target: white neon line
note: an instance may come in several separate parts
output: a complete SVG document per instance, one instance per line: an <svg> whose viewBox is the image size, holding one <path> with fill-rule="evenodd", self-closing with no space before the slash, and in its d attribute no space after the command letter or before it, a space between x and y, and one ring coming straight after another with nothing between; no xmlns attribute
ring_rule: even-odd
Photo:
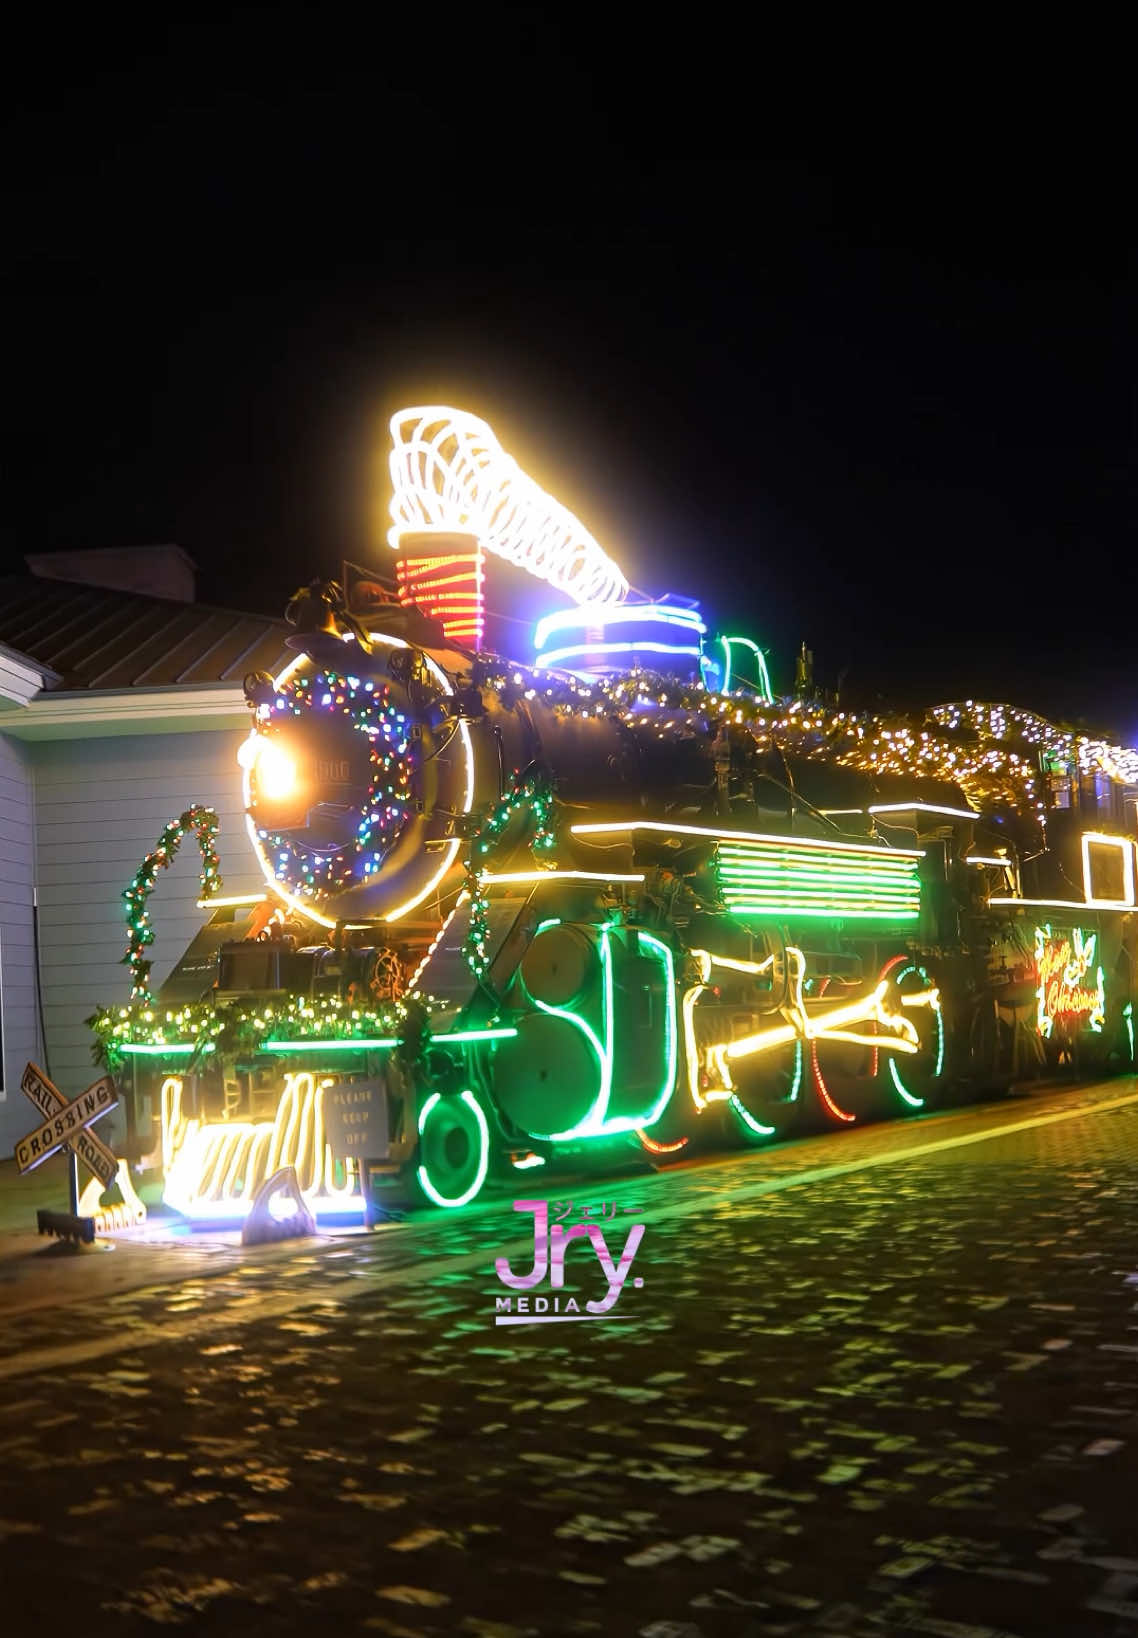
<svg viewBox="0 0 1138 1638"><path fill-rule="evenodd" d="M534 870L493 874L483 872L480 879L487 884L528 882L539 883L550 880L565 880L569 879L620 882L644 882L644 874L628 874L567 870Z"/></svg>
<svg viewBox="0 0 1138 1638"><path fill-rule="evenodd" d="M624 821L620 822L591 822L574 824L569 828L573 834L602 834L640 829L666 833L679 833L710 837L717 840L771 843L788 849L813 848L851 852L863 855L918 859L925 856L925 850L898 849L885 847L864 846L812 838L802 838L736 831L653 821Z"/></svg>
<svg viewBox="0 0 1138 1638"><path fill-rule="evenodd" d="M244 906L267 902L268 895L264 893L232 896L196 900L196 907L200 909Z"/></svg>
<svg viewBox="0 0 1138 1638"><path fill-rule="evenodd" d="M1113 901L1103 901L1094 899L1091 888L1092 868L1090 854L1090 844L1117 849L1122 853L1125 903L1130 906L1135 905L1135 884L1134 845L1130 838L1095 832L1084 832L1081 839L1084 893L1088 906L1115 907Z"/></svg>
<svg viewBox="0 0 1138 1638"><path fill-rule="evenodd" d="M990 897L987 902L992 905L1009 905L1056 907L1078 911L1084 911L1088 909L1133 910L1136 906L1120 901L1096 901L1092 902L1082 901L1050 899L1035 899L1007 897Z"/></svg>
<svg viewBox="0 0 1138 1638"><path fill-rule="evenodd" d="M612 1319L634 1317L627 1314L618 1313L614 1310L601 1314L529 1315L508 1315L495 1317L495 1324L499 1326L587 1321L599 1321Z"/></svg>
<svg viewBox="0 0 1138 1638"><path fill-rule="evenodd" d="M974 810L959 810L950 807L917 802L915 803L899 803L870 806L867 811L871 814L878 814L894 812L927 812L964 818L975 818L981 816Z"/></svg>

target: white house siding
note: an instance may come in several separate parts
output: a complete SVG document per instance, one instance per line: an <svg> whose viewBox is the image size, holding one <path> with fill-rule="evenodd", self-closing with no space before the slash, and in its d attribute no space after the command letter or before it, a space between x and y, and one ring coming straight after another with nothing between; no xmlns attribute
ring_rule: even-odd
<svg viewBox="0 0 1138 1638"><path fill-rule="evenodd" d="M167 822L196 801L214 806L220 818L219 850L224 894L250 893L264 885L245 832L237 751L244 734L227 729L177 733L34 742L29 748L35 777L37 862L44 1011L52 1078L71 1095L93 1079L92 1038L84 1023L97 1005L123 1003L130 994L129 970L123 966L125 927L122 893ZM148 953L153 962L152 985L157 989L205 921L205 912L198 910L200 851L193 835L184 839L174 864L161 872L148 902L155 939Z"/></svg>
<svg viewBox="0 0 1138 1638"><path fill-rule="evenodd" d="M27 748L0 734L0 975L3 1039L3 1059L0 1070L0 1158L10 1153L13 1145L34 1122L34 1112L17 1086L26 1060L37 1056L38 1047L34 977L34 956L32 915L35 850L32 783Z"/></svg>

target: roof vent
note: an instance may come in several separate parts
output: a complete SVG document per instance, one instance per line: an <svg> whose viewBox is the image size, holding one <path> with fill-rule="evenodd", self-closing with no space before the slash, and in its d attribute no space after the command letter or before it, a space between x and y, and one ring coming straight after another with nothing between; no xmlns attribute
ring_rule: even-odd
<svg viewBox="0 0 1138 1638"><path fill-rule="evenodd" d="M31 573L38 577L147 595L168 600L191 603L195 600L195 563L181 547L164 545L53 552L27 555L25 561Z"/></svg>

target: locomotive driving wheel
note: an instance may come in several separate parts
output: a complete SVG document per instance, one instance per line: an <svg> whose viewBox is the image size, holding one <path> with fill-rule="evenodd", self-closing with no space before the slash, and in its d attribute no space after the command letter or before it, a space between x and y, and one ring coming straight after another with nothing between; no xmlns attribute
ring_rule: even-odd
<svg viewBox="0 0 1138 1638"><path fill-rule="evenodd" d="M788 1136L799 1118L801 1095L805 1077L805 1047L800 1039L791 1048L758 1058L750 1065L744 1059L733 1066L736 1087L726 1102L731 1131L736 1140L749 1146L773 1141Z"/></svg>
<svg viewBox="0 0 1138 1638"><path fill-rule="evenodd" d="M878 979L887 985L883 1000L885 1008L906 1018L917 1034L917 1051L913 1053L879 1051L878 1077L891 1097L894 1107L899 1103L908 1111L917 1112L934 1108L947 1086L947 1034L940 990L934 974L915 958L901 954L885 964Z"/></svg>

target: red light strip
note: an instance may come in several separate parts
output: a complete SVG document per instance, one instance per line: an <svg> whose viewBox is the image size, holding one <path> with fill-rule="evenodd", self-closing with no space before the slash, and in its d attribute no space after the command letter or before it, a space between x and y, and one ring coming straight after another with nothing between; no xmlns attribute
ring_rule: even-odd
<svg viewBox="0 0 1138 1638"><path fill-rule="evenodd" d="M413 604L440 621L448 638L476 648L482 647L484 624L483 588L484 575L482 554L480 550L474 553L449 554L428 558L411 557L399 559L396 567L401 602L405 605Z"/></svg>
<svg viewBox="0 0 1138 1638"><path fill-rule="evenodd" d="M671 1143L661 1143L648 1137L643 1130L637 1129L637 1135L644 1148L652 1153L661 1155L674 1153L683 1149L690 1140L685 1136Z"/></svg>
<svg viewBox="0 0 1138 1638"><path fill-rule="evenodd" d="M815 1039L811 1044L812 1070L816 1088L825 1108L834 1118L850 1124L856 1120L856 1116L839 1108L831 1096L821 1073L818 1056L818 1043ZM818 995L824 994L829 982L828 975L822 981Z"/></svg>

